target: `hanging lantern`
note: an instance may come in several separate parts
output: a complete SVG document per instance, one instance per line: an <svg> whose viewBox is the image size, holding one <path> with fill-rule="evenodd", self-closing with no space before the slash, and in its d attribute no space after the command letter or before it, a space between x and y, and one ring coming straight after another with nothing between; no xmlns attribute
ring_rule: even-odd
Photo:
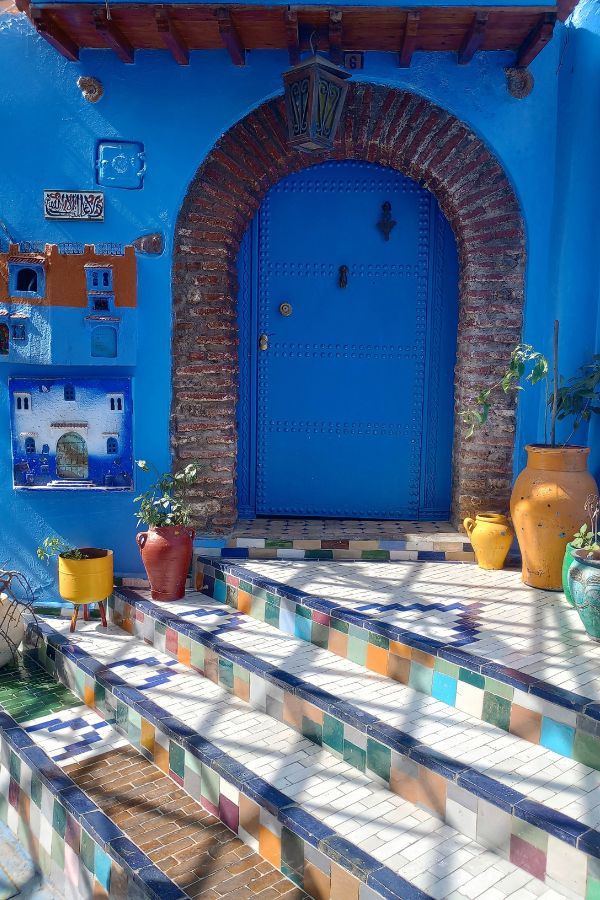
<svg viewBox="0 0 600 900"><path fill-rule="evenodd" d="M290 147L309 152L332 149L348 88L346 81L351 74L322 56L315 54L309 59L294 66L283 75Z"/></svg>

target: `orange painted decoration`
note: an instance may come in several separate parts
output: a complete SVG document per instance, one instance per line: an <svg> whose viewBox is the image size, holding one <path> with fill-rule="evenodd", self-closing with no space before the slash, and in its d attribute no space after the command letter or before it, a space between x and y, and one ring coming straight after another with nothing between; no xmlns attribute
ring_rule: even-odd
<svg viewBox="0 0 600 900"><path fill-rule="evenodd" d="M586 470L589 448L572 446L554 448L542 445L527 445L528 465L516 479L511 498L511 515L522 557L522 577L524 582L533 587L546 590L562 590L562 566L567 544L585 519L584 506L588 495L599 496L595 478Z"/></svg>

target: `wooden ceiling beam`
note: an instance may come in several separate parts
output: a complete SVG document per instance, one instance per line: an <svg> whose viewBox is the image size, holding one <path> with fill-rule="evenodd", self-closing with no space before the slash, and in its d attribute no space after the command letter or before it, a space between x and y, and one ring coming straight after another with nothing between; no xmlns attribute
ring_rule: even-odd
<svg viewBox="0 0 600 900"><path fill-rule="evenodd" d="M174 58L179 65L189 65L189 52L185 43L176 29L166 9L158 8L156 12L156 19L157 29L166 47L172 54Z"/></svg>
<svg viewBox="0 0 600 900"><path fill-rule="evenodd" d="M102 37L106 44L113 49L116 54L121 61L127 64L134 64L134 49L117 25L108 17L105 9L98 9L94 11L93 17L96 30Z"/></svg>
<svg viewBox="0 0 600 900"><path fill-rule="evenodd" d="M461 65L467 65L472 59L475 52L479 49L483 42L488 20L488 13L484 11L480 11L475 14L466 35L464 43L458 55L458 63Z"/></svg>
<svg viewBox="0 0 600 900"><path fill-rule="evenodd" d="M218 8L215 13L218 22L220 35L224 45L228 52L233 63L238 66L244 66L246 62L246 51L243 45L233 22L229 9L225 8Z"/></svg>
<svg viewBox="0 0 600 900"><path fill-rule="evenodd" d="M31 19L38 33L62 55L70 61L79 61L79 45L58 25L50 20L47 13L43 10L36 8L31 8Z"/></svg>
<svg viewBox="0 0 600 900"><path fill-rule="evenodd" d="M552 38L555 23L557 17L555 12L549 12L542 15L517 52L516 67L527 67L532 61Z"/></svg>
<svg viewBox="0 0 600 900"><path fill-rule="evenodd" d="M287 47L288 51L290 65L295 65L300 62L300 44L297 11L295 7L288 7L284 13L284 17L286 32Z"/></svg>
<svg viewBox="0 0 600 900"><path fill-rule="evenodd" d="M341 10L331 9L329 13L329 24L328 28L329 48L329 55L332 61L337 65L341 65L342 58L343 15Z"/></svg>
<svg viewBox="0 0 600 900"><path fill-rule="evenodd" d="M405 27L398 63L400 67L410 67L411 61L416 45L418 37L420 21L420 14L418 10L408 11Z"/></svg>

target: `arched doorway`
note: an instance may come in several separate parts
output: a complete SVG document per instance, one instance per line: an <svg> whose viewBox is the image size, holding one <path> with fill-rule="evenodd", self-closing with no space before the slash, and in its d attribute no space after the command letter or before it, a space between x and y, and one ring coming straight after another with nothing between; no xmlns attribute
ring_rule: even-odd
<svg viewBox="0 0 600 900"><path fill-rule="evenodd" d="M269 191L242 245L238 269L251 275L244 278L238 302L240 338L240 401L238 407L238 507L241 517L260 515L445 520L450 512L453 415L453 384L458 306L458 263L454 236L433 195L399 172L363 161L328 162L286 176Z"/></svg>
<svg viewBox="0 0 600 900"><path fill-rule="evenodd" d="M208 155L190 185L177 221L173 261L173 362L171 438L176 463L198 458L202 464L202 476L194 496L195 523L205 531L220 531L234 525L238 515L237 494L239 480L237 414L239 387L237 298L249 273L237 269L238 254L245 232L269 190L284 177L324 161L325 157L303 154L288 147L283 100L279 97L262 104L229 130ZM493 153L465 123L421 96L393 87L356 82L349 87L343 119L331 159L370 161L393 169L417 181L433 193L456 238L459 260L459 314L454 381L455 408L472 399L482 387L503 377L508 350L521 339L525 258L524 228L518 202L507 175ZM507 395L497 400L502 409L502 428L492 435L484 428L470 441L458 415L454 416L451 517L455 523L483 508L507 509L511 489L515 419L514 397Z"/></svg>
<svg viewBox="0 0 600 900"><path fill-rule="evenodd" d="M82 436L74 432L67 432L58 439L56 451L56 463L57 477L69 480L83 480L88 478L88 452L86 443Z"/></svg>

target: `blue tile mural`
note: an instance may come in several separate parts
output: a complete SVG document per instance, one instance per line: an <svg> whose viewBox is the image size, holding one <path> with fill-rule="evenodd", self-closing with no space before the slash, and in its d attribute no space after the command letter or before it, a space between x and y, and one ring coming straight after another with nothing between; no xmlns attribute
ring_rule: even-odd
<svg viewBox="0 0 600 900"><path fill-rule="evenodd" d="M132 407L130 379L114 377L87 378L71 376L65 378L18 377L9 379L13 466L13 485L15 489L82 489L131 490L133 486Z"/></svg>

